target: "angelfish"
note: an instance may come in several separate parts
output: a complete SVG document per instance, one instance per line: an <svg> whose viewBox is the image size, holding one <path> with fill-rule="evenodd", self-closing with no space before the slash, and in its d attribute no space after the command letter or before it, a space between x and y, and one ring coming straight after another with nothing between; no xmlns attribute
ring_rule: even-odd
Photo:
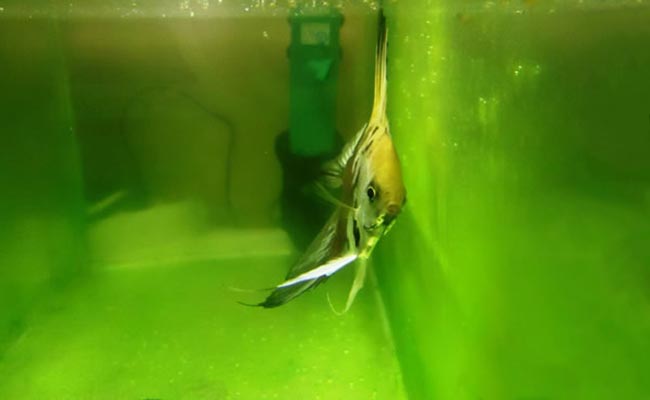
<svg viewBox="0 0 650 400"><path fill-rule="evenodd" d="M385 18L380 12L374 76L374 101L370 119L354 137L346 144L338 157L324 165L322 182L319 186L337 207L325 225L303 255L288 273L284 282L275 287L272 293L259 306L270 308L282 305L313 288L344 267L356 261L356 274L343 312L348 310L365 280L366 262L378 240L390 229L405 203L406 197L400 164L391 138L386 111L386 67L387 33ZM340 189L340 198L336 199L327 189Z"/></svg>

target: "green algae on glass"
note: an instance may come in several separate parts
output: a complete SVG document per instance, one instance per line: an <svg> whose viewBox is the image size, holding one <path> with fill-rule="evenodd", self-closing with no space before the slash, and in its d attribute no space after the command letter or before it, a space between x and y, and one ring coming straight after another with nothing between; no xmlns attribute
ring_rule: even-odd
<svg viewBox="0 0 650 400"><path fill-rule="evenodd" d="M408 393L413 398L471 399L488 398L647 398L650 394L644 378L650 371L650 347L649 286L650 251L643 245L650 237L650 204L646 198L650 185L649 82L650 54L645 49L650 39L648 5L643 3L559 2L487 2L415 1L390 3L391 36L389 117L403 162L409 202L401 221L377 254L375 267L386 305Z"/></svg>

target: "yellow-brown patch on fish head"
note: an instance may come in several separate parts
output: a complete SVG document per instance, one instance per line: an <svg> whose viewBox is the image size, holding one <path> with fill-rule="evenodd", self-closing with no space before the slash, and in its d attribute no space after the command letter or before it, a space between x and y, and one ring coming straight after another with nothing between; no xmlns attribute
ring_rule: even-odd
<svg viewBox="0 0 650 400"><path fill-rule="evenodd" d="M385 227L389 226L399 214L405 202L405 190L402 178L401 167L390 136L386 133L376 137L376 142L370 146L365 156L365 162L362 168L362 177L357 188L359 203L358 219L362 227L370 234L382 234Z"/></svg>

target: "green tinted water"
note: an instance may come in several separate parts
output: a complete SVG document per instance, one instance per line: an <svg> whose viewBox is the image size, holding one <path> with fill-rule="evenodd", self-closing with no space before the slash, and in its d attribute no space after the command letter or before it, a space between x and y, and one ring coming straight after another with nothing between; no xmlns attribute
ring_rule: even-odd
<svg viewBox="0 0 650 400"><path fill-rule="evenodd" d="M370 284L354 310L341 319L331 312L325 294L330 293L334 302L346 296L350 275L331 280L325 289L275 311L238 305L237 301L259 302L266 292L241 292L235 288L264 288L279 282L298 253L278 224L277 201L282 177L273 150L274 138L288 126L287 58L289 25L284 17L191 18L186 11L166 22L160 14L126 15L119 6L104 14L91 7L71 6L72 13L59 20L52 19L49 5L26 10L23 5L0 4L1 107L3 148L2 170L0 282L0 399L36 399L199 398L212 399L335 398L404 398L402 379L376 286ZM269 104L251 117L251 109L259 108L261 99ZM353 67L342 79L360 76Z"/></svg>
<svg viewBox="0 0 650 400"><path fill-rule="evenodd" d="M0 356L4 349L24 328L22 317L42 291L54 283L68 280L72 274L78 273L82 263L83 247L76 239L81 235L83 222L82 195L78 155L73 129L74 114L70 104L64 61L54 22L46 22L35 25L22 21L0 19L0 62L2 69L0 76L0 131L2 146L0 157L0 185L2 192L0 199L0 317Z"/></svg>
<svg viewBox="0 0 650 400"><path fill-rule="evenodd" d="M650 204L650 53L650 12L646 3L472 2L395 1L387 4L390 31L389 112L409 191L408 208L374 255L375 280L369 282L348 316L333 316L325 298L344 299L351 278L349 271L282 309L269 311L245 308L235 301L258 301L263 295L233 291L231 287L256 288L276 283L297 253L278 226L277 201L282 178L273 150L275 137L288 126L288 23L280 11L254 4L257 18L210 18L220 9L208 1L161 7L149 14L135 6L70 7L58 23L49 18L50 4L34 7L34 20L24 4L0 4L0 116L4 151L0 154L0 217L0 398L25 399L60 398L304 398L415 399L646 398L649 366ZM360 2L343 23L338 128L349 135L363 123L370 107L373 24L370 7Z"/></svg>
<svg viewBox="0 0 650 400"><path fill-rule="evenodd" d="M0 365L0 392L3 398L20 399L64 398L74 399L159 398L215 399L360 398L402 398L401 381L391 345L387 340L381 318L377 318L377 302L369 290L353 312L345 318L335 316L320 296L306 296L304 300L277 312L265 312L235 304L233 293L226 288L244 281L254 287L267 285L286 270L287 257L268 257L264 259L242 259L225 262L200 262L126 269L110 269L49 299L32 312L19 339L4 356ZM335 285L328 290L344 294L345 287Z"/></svg>

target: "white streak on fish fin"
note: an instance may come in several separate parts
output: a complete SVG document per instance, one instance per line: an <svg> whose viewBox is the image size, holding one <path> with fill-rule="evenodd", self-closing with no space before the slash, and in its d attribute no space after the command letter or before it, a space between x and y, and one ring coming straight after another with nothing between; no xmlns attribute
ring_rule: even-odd
<svg viewBox="0 0 650 400"><path fill-rule="evenodd" d="M277 286L279 288L290 286L302 282L316 279L321 277L330 276L347 265L349 264L357 258L357 254L349 254L338 258L335 258L316 268L308 271L291 279L288 280Z"/></svg>

